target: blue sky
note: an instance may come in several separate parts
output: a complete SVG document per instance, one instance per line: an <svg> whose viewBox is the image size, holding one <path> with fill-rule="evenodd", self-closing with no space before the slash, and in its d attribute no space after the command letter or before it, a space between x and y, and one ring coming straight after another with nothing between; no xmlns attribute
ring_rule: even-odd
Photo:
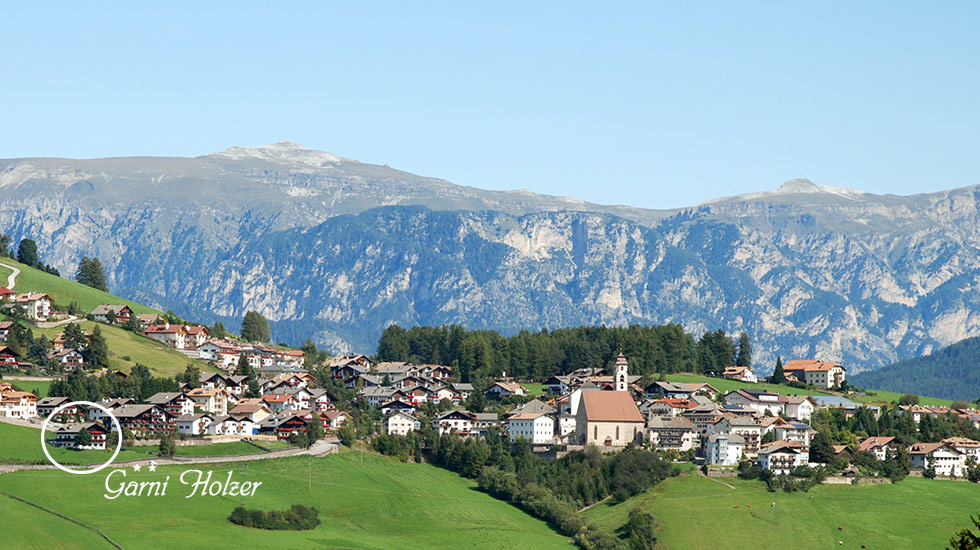
<svg viewBox="0 0 980 550"><path fill-rule="evenodd" d="M345 156L482 188L520 189L651 208L681 207L719 196L774 188L792 177L880 193L911 194L980 183L976 168L980 129L980 3L967 1L926 4L888 1L853 3L566 3L300 4L277 8L258 3L161 3L155 6L109 5L5 6L0 43L0 158L31 156L97 157L139 155L195 156L237 145L255 145L286 140Z"/></svg>

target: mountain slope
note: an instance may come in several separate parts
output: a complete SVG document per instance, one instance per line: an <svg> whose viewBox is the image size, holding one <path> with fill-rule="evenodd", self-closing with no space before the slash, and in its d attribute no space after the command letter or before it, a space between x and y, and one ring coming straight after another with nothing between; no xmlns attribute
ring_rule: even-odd
<svg viewBox="0 0 980 550"><path fill-rule="evenodd" d="M193 363L203 370L213 370L208 365L141 335L127 331L117 326L111 326L82 319L78 324L89 334L99 325L110 351L110 365L112 369L127 372L137 363L145 365L157 376L171 376L183 372L189 363ZM128 304L135 313L162 313L156 309L97 290L68 279L62 278L27 266L9 258L1 258L0 263L0 278L5 284L11 269L3 264L20 268L13 290L20 292L40 292L48 294L54 298L57 304L65 306L74 301L84 312L89 313L100 304ZM64 326L45 329L36 328L26 324L37 337L43 335L51 340L64 331ZM7 319L1 314L0 319Z"/></svg>
<svg viewBox="0 0 980 550"><path fill-rule="evenodd" d="M940 349L928 355L900 361L876 371L861 373L853 377L854 383L859 386L879 388L884 390L942 397L947 399L971 401L975 400L977 392L976 388L980 387L980 371L977 367L980 362L980 337L973 337Z"/></svg>
<svg viewBox="0 0 980 550"><path fill-rule="evenodd" d="M980 278L980 187L906 197L870 194L794 180L773 191L718 199L680 212L600 205L524 192L482 191L283 143L270 146L235 149L195 158L27 159L0 161L0 225L15 237L37 238L46 261L65 271L73 270L81 254L98 255L108 267L111 289L124 296L198 320L237 322L247 309L257 309L274 321L275 339L296 342L309 335L334 349L372 350L386 323L455 323L509 333L521 329L598 323L679 322L692 332L719 329L750 332L762 370L768 370L777 355L844 361L852 374L924 353L980 333L980 299L974 291Z"/></svg>

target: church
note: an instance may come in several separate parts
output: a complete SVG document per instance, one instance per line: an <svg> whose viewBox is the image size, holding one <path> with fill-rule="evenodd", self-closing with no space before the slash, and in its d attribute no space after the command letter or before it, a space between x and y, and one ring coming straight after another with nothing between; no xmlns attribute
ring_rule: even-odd
<svg viewBox="0 0 980 550"><path fill-rule="evenodd" d="M575 442L582 445L595 445L603 447L623 447L631 443L643 443L644 420L629 391L628 380L628 362L621 352L616 360L613 378L614 382L614 391L586 391L582 393L576 416L576 433Z"/></svg>

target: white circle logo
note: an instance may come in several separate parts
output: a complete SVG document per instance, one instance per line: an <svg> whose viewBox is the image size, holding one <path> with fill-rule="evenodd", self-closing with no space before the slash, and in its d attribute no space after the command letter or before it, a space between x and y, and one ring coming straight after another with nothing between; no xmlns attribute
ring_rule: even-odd
<svg viewBox="0 0 980 550"><path fill-rule="evenodd" d="M50 462L59 469L67 473L83 475L88 474L95 473L109 466L116 458L121 450L122 432L121 427L117 419L110 410L99 404L87 401L72 401L56 408L45 420L42 425L41 432L41 439L42 449L45 455ZM62 410L73 405L83 405L98 408L111 418L118 435L116 450L110 459L103 464L93 469L85 470L74 470L64 467L52 458L47 448L47 443L45 437L47 427L52 418Z"/></svg>

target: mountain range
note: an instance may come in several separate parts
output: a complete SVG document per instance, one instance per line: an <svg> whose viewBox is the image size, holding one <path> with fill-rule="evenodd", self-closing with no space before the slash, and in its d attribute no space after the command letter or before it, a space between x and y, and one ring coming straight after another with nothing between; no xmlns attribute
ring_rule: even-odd
<svg viewBox="0 0 980 550"><path fill-rule="evenodd" d="M274 340L296 343L309 336L331 350L372 351L385 326L454 323L506 332L581 325L678 322L695 334L719 328L751 335L759 370L768 371L777 356L842 361L851 372L874 370L897 360L917 356L980 333L980 186L912 196L880 195L792 180L771 191L722 198L684 209L657 210L605 205L523 191L487 191L283 143L257 147L236 147L196 158L140 157L81 160L42 158L0 160L0 232L37 241L43 261L72 274L81 255L98 256L106 266L112 292L197 320L237 326L246 310L257 309L273 322Z"/></svg>

